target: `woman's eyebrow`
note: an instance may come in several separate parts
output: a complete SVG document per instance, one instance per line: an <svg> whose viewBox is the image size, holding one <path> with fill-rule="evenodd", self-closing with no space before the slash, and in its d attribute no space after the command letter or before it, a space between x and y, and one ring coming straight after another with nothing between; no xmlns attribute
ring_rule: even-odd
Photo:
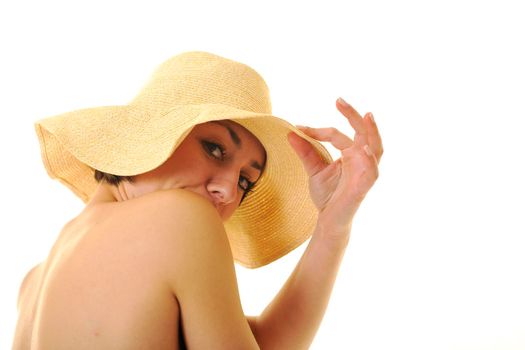
<svg viewBox="0 0 525 350"><path fill-rule="evenodd" d="M212 121L212 123L220 125L227 129L231 138L233 143L237 146L238 149L241 149L242 145L241 139L240 138L236 132L230 127L227 124L220 120L215 120L217 121ZM251 167L257 170L261 173L263 167L258 162L254 160L250 164Z"/></svg>
<svg viewBox="0 0 525 350"><path fill-rule="evenodd" d="M218 121L211 121L214 123L222 126L227 129L231 138L233 143L236 145L238 149L242 148L242 144L241 140L236 132L230 127L221 121L220 120Z"/></svg>
<svg viewBox="0 0 525 350"><path fill-rule="evenodd" d="M258 161L253 160L252 161L250 164L250 166L258 171L259 173L257 180L258 180L261 175L263 167L257 162Z"/></svg>
<svg viewBox="0 0 525 350"><path fill-rule="evenodd" d="M251 167L252 167L258 170L260 171L258 172L262 172L262 166L256 161L252 161L251 165L250 163Z"/></svg>

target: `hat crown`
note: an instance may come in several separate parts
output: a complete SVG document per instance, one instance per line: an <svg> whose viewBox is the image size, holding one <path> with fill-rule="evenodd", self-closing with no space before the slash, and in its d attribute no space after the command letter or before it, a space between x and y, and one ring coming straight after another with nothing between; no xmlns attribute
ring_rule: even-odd
<svg viewBox="0 0 525 350"><path fill-rule="evenodd" d="M268 87L262 77L252 68L244 64L206 52L195 51L185 53L175 56L161 64L154 73L150 80L130 104L147 110L154 113L161 113L173 107L183 105L220 104L243 110L259 113L271 114L271 104Z"/></svg>

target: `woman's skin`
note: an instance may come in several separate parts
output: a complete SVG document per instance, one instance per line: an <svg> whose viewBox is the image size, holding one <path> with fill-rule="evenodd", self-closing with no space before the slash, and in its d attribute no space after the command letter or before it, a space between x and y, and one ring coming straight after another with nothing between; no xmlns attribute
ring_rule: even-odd
<svg viewBox="0 0 525 350"><path fill-rule="evenodd" d="M216 208L223 221L227 220L239 205L246 189L253 186L258 179L264 166L266 157L264 148L255 136L238 124L228 120L221 120L195 126L190 134L175 151L173 155L161 166L149 172L135 176L132 183L124 182L118 187L117 200L121 201L138 197L144 194L156 191L170 189L185 189L198 194L209 200Z"/></svg>
<svg viewBox="0 0 525 350"><path fill-rule="evenodd" d="M357 132L353 140L333 128L302 128L305 133L318 140L330 142L341 151L341 158L329 165L325 164L309 144L293 133L289 134L289 142L301 159L310 177L310 194L319 211L318 221L311 240L296 268L277 296L258 317L246 317L241 308L233 260L223 223L240 204L247 188L257 181L265 161L264 147L245 129L232 121L212 122L196 126L166 163L156 169L115 186L100 184L95 194L84 210L64 227L46 260L31 271L22 284L19 300L19 316L13 349L99 349L114 348L137 349L168 349L188 347L194 349L303 349L309 347L323 317L349 237L353 216L377 177L377 165L382 153L381 139L370 113L363 118L350 106L339 100L336 105Z"/></svg>
<svg viewBox="0 0 525 350"><path fill-rule="evenodd" d="M336 106L356 132L353 140L334 128L315 128L301 127L302 131L317 140L329 142L341 152L341 157L329 165L324 163L309 144L297 135L289 134L289 142L301 159L306 170L310 177L310 195L319 211L317 224L309 243L294 271L276 297L257 319L256 333L257 341L261 349L306 349L310 346L324 315L340 264L349 241L353 218L362 201L378 177L378 163L383 153L382 141L376 124L371 113L367 113L364 118L351 106L341 99L337 99Z"/></svg>

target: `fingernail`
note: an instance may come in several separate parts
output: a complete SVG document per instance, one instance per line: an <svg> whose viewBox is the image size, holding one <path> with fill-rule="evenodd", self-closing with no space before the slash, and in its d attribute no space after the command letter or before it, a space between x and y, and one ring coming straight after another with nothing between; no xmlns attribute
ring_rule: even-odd
<svg viewBox="0 0 525 350"><path fill-rule="evenodd" d="M374 124L375 122L375 120L372 113L371 112L368 114L370 119Z"/></svg>
<svg viewBox="0 0 525 350"><path fill-rule="evenodd" d="M364 148L365 151L368 156L372 156L373 154L369 146L367 145L365 145Z"/></svg>
<svg viewBox="0 0 525 350"><path fill-rule="evenodd" d="M308 127L301 125L296 125L296 128L301 129L305 129Z"/></svg>
<svg viewBox="0 0 525 350"><path fill-rule="evenodd" d="M338 100L340 104L346 107L347 107L351 106L341 97L339 97Z"/></svg>

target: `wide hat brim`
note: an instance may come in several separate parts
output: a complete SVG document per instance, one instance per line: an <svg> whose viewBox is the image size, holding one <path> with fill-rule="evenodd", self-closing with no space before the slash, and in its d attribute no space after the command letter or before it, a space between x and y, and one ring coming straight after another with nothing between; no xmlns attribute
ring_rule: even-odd
<svg viewBox="0 0 525 350"><path fill-rule="evenodd" d="M113 175L130 176L140 174L156 168L166 161L195 125L215 120L229 119L243 126L256 136L264 147L267 154L265 169L255 188L225 224L234 259L243 266L253 268L265 265L283 256L297 247L310 237L317 219L317 211L309 196L307 175L300 160L287 141L287 134L292 131L309 141L328 164L333 160L322 144L312 139L284 120L269 114L251 112L219 104L178 105L160 114L152 115L146 111L131 105L98 107L78 110L38 121L35 125L41 148L43 162L50 177L58 179L85 202L89 200L98 185L94 178L94 168Z"/></svg>

